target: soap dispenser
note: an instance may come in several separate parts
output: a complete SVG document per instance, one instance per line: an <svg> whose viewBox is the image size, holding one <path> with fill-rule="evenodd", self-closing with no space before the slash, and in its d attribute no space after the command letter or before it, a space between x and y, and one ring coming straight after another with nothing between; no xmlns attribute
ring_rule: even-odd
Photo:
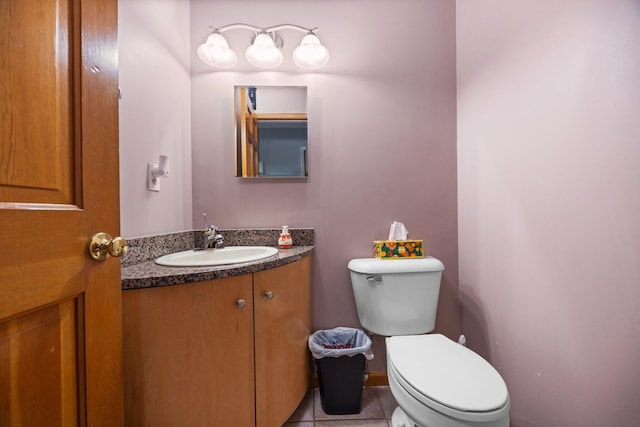
<svg viewBox="0 0 640 427"><path fill-rule="evenodd" d="M283 226L282 229L278 242L279 247L283 249L291 248L293 246L293 242L287 226Z"/></svg>

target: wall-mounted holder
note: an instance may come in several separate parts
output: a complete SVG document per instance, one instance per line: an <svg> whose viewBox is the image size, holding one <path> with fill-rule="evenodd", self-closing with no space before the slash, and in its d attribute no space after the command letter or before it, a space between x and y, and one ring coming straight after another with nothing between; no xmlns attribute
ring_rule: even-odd
<svg viewBox="0 0 640 427"><path fill-rule="evenodd" d="M160 184L158 178L165 177L169 177L169 163L167 155L159 155L159 163L157 164L149 162L147 168L147 178L148 190L158 192L160 191Z"/></svg>

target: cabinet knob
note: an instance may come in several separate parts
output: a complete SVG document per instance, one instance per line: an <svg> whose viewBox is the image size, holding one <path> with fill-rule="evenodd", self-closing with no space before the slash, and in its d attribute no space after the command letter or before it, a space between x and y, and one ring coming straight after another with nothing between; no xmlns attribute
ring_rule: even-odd
<svg viewBox="0 0 640 427"><path fill-rule="evenodd" d="M274 299L273 298L273 292L269 291L266 291L264 295L268 300Z"/></svg>
<svg viewBox="0 0 640 427"><path fill-rule="evenodd" d="M246 301L243 299L238 299L236 302L236 304L238 308L242 308L246 305Z"/></svg>

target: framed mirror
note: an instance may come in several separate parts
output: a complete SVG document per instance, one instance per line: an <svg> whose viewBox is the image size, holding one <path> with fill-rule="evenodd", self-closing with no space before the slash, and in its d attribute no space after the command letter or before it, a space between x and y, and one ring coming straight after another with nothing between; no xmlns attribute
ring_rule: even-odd
<svg viewBox="0 0 640 427"><path fill-rule="evenodd" d="M235 138L235 176L246 178L304 178L308 176L307 97L307 87L297 86L236 86L234 98Z"/></svg>

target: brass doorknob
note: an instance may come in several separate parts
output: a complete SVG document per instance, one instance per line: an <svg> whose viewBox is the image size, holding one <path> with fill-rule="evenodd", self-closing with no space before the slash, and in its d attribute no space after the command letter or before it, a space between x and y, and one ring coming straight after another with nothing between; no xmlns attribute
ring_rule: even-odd
<svg viewBox="0 0 640 427"><path fill-rule="evenodd" d="M126 254L128 249L128 244L125 238L119 237L113 238L108 233L101 232L92 236L92 238L89 247L89 252L92 258L96 260L105 260L110 255L116 257L120 257Z"/></svg>

